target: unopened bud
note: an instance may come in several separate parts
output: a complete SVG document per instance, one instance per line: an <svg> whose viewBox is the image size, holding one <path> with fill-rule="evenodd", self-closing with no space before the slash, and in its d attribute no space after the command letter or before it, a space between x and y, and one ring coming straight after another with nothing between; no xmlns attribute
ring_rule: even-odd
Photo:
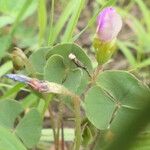
<svg viewBox="0 0 150 150"><path fill-rule="evenodd" d="M114 8L110 7L103 9L102 11L99 15L97 19L97 36L98 36L100 40L107 42L114 40L117 36L120 30L121 30L122 24L122 20L120 16L116 11Z"/></svg>
<svg viewBox="0 0 150 150"><path fill-rule="evenodd" d="M25 66L25 59L27 59L26 55L25 55L21 49L17 48L15 48L11 55L12 57L13 65L16 70L20 70L24 68Z"/></svg>
<svg viewBox="0 0 150 150"><path fill-rule="evenodd" d="M96 35L93 42L93 45L95 49L96 53L96 58L99 64L103 64L107 62L110 58L114 52L115 50L115 44L116 38L118 34L121 29L122 25L122 20L120 16L116 11L114 8L110 7L103 9L101 13L99 15L97 19L97 28Z"/></svg>

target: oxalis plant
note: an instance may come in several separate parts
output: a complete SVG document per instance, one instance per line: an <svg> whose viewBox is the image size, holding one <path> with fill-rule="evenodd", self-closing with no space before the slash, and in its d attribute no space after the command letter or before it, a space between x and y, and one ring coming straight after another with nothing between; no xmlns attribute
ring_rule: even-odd
<svg viewBox="0 0 150 150"><path fill-rule="evenodd" d="M25 67L22 74L7 74L6 77L21 82L14 87L24 88L25 85L31 88L26 88L27 91L31 90L39 101L35 103L35 96L32 96L23 100L24 108L18 102L14 102L9 100L5 101L0 101L3 113L7 113L9 114L7 118L0 115L1 124L0 125L0 131L7 136L7 141L1 137L0 148L7 147L8 143L10 147L7 149L16 150L23 150L34 147L42 139L41 130L45 112L48 110L50 117L50 124L53 132L54 144L56 150L66 150L64 133L59 131L65 131L63 125L63 116L64 106L66 105L74 114L72 120L74 121L75 127L74 141L69 145L71 145L69 149L74 150L87 149L91 150L110 149L109 144L113 142L122 130L124 125L132 119L146 102L145 96L149 91L148 87L140 82L136 77L126 71L117 71L105 70L105 64L109 61L116 49L116 45L115 45L117 36L122 27L122 20L120 16L113 7L107 7L102 10L98 16L96 33L93 39L93 46L95 50L95 57L97 61L97 67L93 69L92 61L82 48L76 44L72 43L68 43L58 44L52 47L42 47L30 55L29 58L18 48L15 49L11 55L15 68L21 70ZM58 101L58 110L57 119L54 115L51 103L56 100ZM19 115L27 107L32 108L23 118ZM22 75L26 73L28 76ZM8 128L11 129L8 133Z"/></svg>

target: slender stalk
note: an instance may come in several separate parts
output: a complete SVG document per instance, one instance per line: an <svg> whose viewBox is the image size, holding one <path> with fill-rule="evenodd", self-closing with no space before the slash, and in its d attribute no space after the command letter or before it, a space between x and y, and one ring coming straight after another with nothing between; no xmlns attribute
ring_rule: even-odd
<svg viewBox="0 0 150 150"><path fill-rule="evenodd" d="M99 65L98 65L94 72L93 73L93 74L90 79L89 83L82 94L80 95L82 96L80 96L83 101L85 96L85 95L88 91L95 83L98 76L103 69L103 66Z"/></svg>
<svg viewBox="0 0 150 150"><path fill-rule="evenodd" d="M56 142L56 133L55 124L54 117L53 113L51 109L51 105L49 105L48 109L49 111L51 124L53 132L54 140L55 145L55 149L58 150L57 146L58 146Z"/></svg>
<svg viewBox="0 0 150 150"><path fill-rule="evenodd" d="M75 95L75 96L72 97L74 105L75 117L76 118L75 121L75 139L74 150L79 150L80 149L81 141L81 121L80 106L80 98L79 97Z"/></svg>
<svg viewBox="0 0 150 150"><path fill-rule="evenodd" d="M64 129L63 125L63 121L62 119L61 126L61 150L65 150L64 135Z"/></svg>
<svg viewBox="0 0 150 150"><path fill-rule="evenodd" d="M98 130L91 144L92 145L90 145L88 150L93 150L95 147L98 140L99 138L100 140L100 135L101 137L100 132L99 130Z"/></svg>
<svg viewBox="0 0 150 150"><path fill-rule="evenodd" d="M59 106L59 110L57 123L57 127L56 138L56 142L58 146L58 150L59 150L60 144L60 139L59 141L60 137L59 139L60 135L60 132L62 121L63 105L63 101L60 101Z"/></svg>

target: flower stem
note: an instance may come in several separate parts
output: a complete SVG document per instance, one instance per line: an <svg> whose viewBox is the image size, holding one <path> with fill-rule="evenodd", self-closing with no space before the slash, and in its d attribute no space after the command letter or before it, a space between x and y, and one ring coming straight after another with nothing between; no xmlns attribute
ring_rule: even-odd
<svg viewBox="0 0 150 150"><path fill-rule="evenodd" d="M58 148L57 145L58 147L56 140L57 142L56 137L56 133L55 124L54 117L53 113L51 109L51 105L50 104L48 109L49 111L51 124L53 132L54 140L55 145L55 149L58 150Z"/></svg>
<svg viewBox="0 0 150 150"><path fill-rule="evenodd" d="M74 150L79 150L80 149L81 141L81 121L80 106L80 98L79 97L75 95L75 96L72 97L74 105L75 117L76 118L75 121L75 139Z"/></svg>

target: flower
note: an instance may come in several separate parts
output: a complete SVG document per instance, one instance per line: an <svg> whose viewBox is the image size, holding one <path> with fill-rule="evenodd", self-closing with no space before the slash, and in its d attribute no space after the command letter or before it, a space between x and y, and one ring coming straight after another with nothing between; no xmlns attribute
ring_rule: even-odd
<svg viewBox="0 0 150 150"><path fill-rule="evenodd" d="M116 44L116 38L118 34L121 29L122 25L122 21L121 17L116 11L113 7L108 7L104 9L100 13L97 19L97 25L96 36L94 38L93 45L95 49L96 57L98 64L102 65L103 64L107 62L110 59L114 52L116 47L115 42Z"/></svg>
<svg viewBox="0 0 150 150"><path fill-rule="evenodd" d="M104 9L100 13L97 19L97 34L99 38L103 41L110 41L116 38L118 34L121 29L122 25L122 20L120 16L113 7L108 7Z"/></svg>

